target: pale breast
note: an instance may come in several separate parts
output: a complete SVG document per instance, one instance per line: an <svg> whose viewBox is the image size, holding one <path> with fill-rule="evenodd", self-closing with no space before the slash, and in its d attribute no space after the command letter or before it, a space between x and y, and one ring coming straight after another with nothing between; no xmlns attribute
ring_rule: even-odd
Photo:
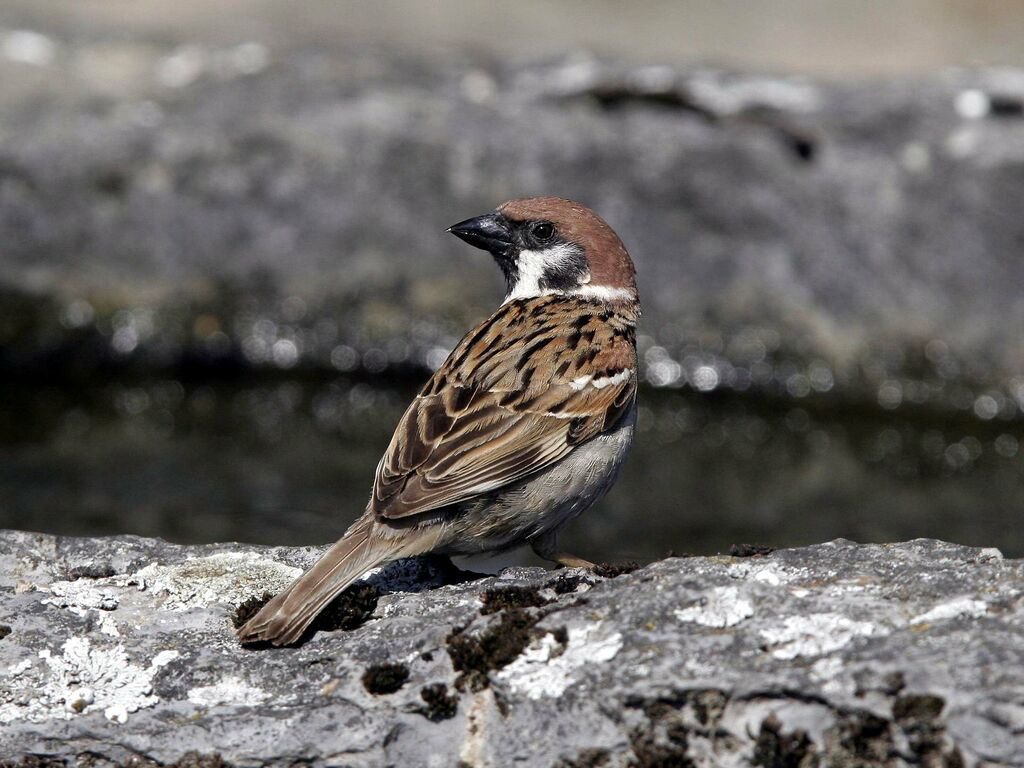
<svg viewBox="0 0 1024 768"><path fill-rule="evenodd" d="M598 436L579 446L558 463L536 474L468 504L450 518L451 544L441 550L446 554L470 554L507 549L524 544L535 538L560 528L591 506L606 493L616 480L632 443L636 419L635 404L614 430Z"/></svg>

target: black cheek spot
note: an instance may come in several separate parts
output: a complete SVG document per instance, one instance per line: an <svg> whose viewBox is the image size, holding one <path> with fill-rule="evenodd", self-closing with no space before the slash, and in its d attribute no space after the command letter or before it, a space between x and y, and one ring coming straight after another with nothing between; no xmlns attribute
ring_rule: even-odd
<svg viewBox="0 0 1024 768"><path fill-rule="evenodd" d="M565 291L575 287L579 284L579 273L573 270L561 268L549 268L545 270L543 277L539 281L539 287L544 290Z"/></svg>
<svg viewBox="0 0 1024 768"><path fill-rule="evenodd" d="M587 271L587 262L582 253L575 252L568 258L547 266L539 282L540 287L545 290L566 291L578 286L583 278Z"/></svg>

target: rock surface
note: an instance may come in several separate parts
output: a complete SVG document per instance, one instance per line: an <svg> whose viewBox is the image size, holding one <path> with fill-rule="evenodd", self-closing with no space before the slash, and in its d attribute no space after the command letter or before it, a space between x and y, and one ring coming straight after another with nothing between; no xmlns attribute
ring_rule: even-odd
<svg viewBox="0 0 1024 768"><path fill-rule="evenodd" d="M42 36L51 54L39 65L0 59L0 143L0 221L8 315L0 308L0 341L10 342L0 364L43 360L51 373L91 339L114 358L167 368L194 356L235 357L254 366L355 366L361 353L372 372L392 362L428 364L499 297L498 273L487 259L445 234L445 226L517 195L558 194L586 200L615 226L636 256L646 310L645 333L667 353L651 357L653 384L779 389L785 394L851 389L890 406L905 402L951 405L966 410L991 387L981 412L1014 417L1024 399L1020 378L1024 221L1024 73L1017 70L962 71L883 83L842 84L699 67L633 66L582 55L561 61L527 62L451 53L415 58L378 48L311 46L296 41L219 47L140 37L127 46L119 30L77 35L59 27ZM929 383L908 390L904 378Z"/></svg>
<svg viewBox="0 0 1024 768"><path fill-rule="evenodd" d="M1006 560L994 549L973 549L926 539L883 546L838 542L753 556L668 559L622 575L523 569L449 585L435 565L404 561L366 578L369 584L333 617L348 630L320 631L296 649L241 649L230 628L238 607L281 587L319 554L319 548L263 548L234 544L185 547L139 538L72 539L5 531L0 542L0 758L16 765L61 764L175 763L192 751L188 764L231 765L602 766L1018 765L1024 762L1024 562Z"/></svg>

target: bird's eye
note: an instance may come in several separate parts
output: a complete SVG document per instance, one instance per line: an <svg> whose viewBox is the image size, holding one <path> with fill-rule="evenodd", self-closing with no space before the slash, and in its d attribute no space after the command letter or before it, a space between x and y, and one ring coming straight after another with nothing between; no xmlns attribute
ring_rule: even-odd
<svg viewBox="0 0 1024 768"><path fill-rule="evenodd" d="M546 222L542 222L533 226L532 230L532 234L538 241L547 241L554 235L554 229L552 224Z"/></svg>

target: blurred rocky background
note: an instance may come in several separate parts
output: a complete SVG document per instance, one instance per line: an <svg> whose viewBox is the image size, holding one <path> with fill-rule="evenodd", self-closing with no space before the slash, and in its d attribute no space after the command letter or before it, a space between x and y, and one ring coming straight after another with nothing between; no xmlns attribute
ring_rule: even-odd
<svg viewBox="0 0 1024 768"><path fill-rule="evenodd" d="M623 237L638 266L644 304L642 409L638 444L616 490L569 531L567 547L595 559L648 559L674 552L720 552L739 540L791 545L845 537L868 542L933 537L1024 555L1024 7L1014 2L768 2L648 2L396 3L155 0L4 0L0 22L0 526L70 534L137 533L190 543L227 539L287 545L332 541L362 509L377 460L406 401L464 331L501 301L500 277L488 258L446 235L445 227L512 197L549 193L579 199L599 211Z"/></svg>

